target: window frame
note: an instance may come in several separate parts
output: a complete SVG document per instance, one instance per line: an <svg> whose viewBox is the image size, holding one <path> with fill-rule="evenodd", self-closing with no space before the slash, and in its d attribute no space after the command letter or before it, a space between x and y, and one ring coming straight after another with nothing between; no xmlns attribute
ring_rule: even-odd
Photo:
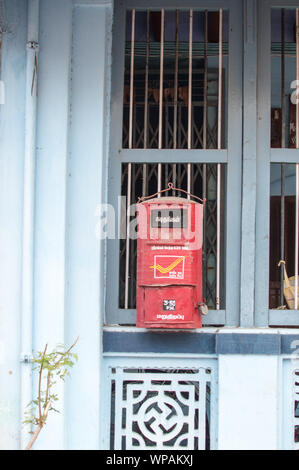
<svg viewBox="0 0 299 470"><path fill-rule="evenodd" d="M299 163L299 149L279 148L271 148L270 140L271 130L271 86L266 85L271 83L271 8L299 8L298 1L294 0L266 0L258 3L258 46L257 75L258 79L257 104L257 165L256 198L256 241L255 260L256 264L255 271L255 326L261 327L274 326L299 326L299 316L297 310L287 310L269 309L269 282L270 278L269 267L270 232L270 169L272 163Z"/></svg>
<svg viewBox="0 0 299 470"><path fill-rule="evenodd" d="M117 214L118 200L121 184L121 164L126 162L159 163L227 163L226 220L225 224L226 230L225 243L226 261L225 265L226 305L226 310L210 310L207 316L203 317L203 324L214 325L239 326L240 288L241 215L242 146L242 56L243 50L242 27L242 3L238 0L190 0L182 5L182 1L174 0L170 3L164 1L150 0L120 0L115 2L112 47L111 109L109 162L108 163L108 203L113 205ZM227 127L227 149L217 150L203 150L135 149L122 149L122 127L125 26L125 10L132 8L138 10L167 8L172 9L178 8L184 10L191 8L212 10L222 8L229 9L230 24L229 33ZM118 291L119 267L119 239L107 239L107 268L106 307L105 324L134 324L136 320L136 309L119 309L118 304L118 297L114 291Z"/></svg>

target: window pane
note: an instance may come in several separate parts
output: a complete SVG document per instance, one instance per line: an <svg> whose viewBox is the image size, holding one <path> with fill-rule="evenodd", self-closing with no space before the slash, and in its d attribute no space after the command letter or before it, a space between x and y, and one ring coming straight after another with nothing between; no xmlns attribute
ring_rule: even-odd
<svg viewBox="0 0 299 470"><path fill-rule="evenodd" d="M227 75L228 59L228 11L216 12L188 10L143 11L127 10L126 22L125 67L123 105L123 148L208 149L226 148Z"/></svg>
<svg viewBox="0 0 299 470"><path fill-rule="evenodd" d="M271 119L271 148L296 148L296 81L299 77L296 77L296 9L291 9L282 8L278 9L272 9L271 16Z"/></svg>
<svg viewBox="0 0 299 470"><path fill-rule="evenodd" d="M298 224L298 190L296 193L296 164L271 164L270 223L270 285L269 308L279 308L294 309L294 292L292 294L284 289L287 288L284 267L284 263L278 266L280 260L284 261L287 275L291 284L293 291L295 287L294 277L296 269L296 257L298 262L298 254L296 250L296 220Z"/></svg>

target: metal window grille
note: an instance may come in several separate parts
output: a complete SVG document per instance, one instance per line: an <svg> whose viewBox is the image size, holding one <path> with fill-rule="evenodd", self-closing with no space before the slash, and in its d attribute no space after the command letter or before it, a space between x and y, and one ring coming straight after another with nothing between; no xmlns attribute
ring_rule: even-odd
<svg viewBox="0 0 299 470"><path fill-rule="evenodd" d="M299 163L288 164L285 153L281 152L280 158L281 164L271 163L270 226L270 266L269 305L271 309L279 308L298 309L298 257L299 235L298 213L299 209ZM297 96L297 85L299 78L299 8L278 8L271 11L271 58L272 64L271 68L272 84L271 123L271 147L282 149L299 149L299 106ZM293 301L293 308L286 300L284 266L282 262L280 269L277 265L280 260L285 261L288 274L291 279L291 283L294 290Z"/></svg>
<svg viewBox="0 0 299 470"><path fill-rule="evenodd" d="M228 52L228 13L221 9L215 12L189 10L161 11L137 11L133 10L127 11L124 84L123 93L123 148L192 149L220 149L226 146L225 112L224 108L226 93L224 82L224 73Z"/></svg>
<svg viewBox="0 0 299 470"><path fill-rule="evenodd" d="M299 9L276 8L271 11L271 57L272 79L271 89L272 93L271 106L271 148L298 148L298 119L297 86L295 82L299 77Z"/></svg>
<svg viewBox="0 0 299 470"><path fill-rule="evenodd" d="M147 368L143 369L115 367L111 367L109 375L110 389L110 448L114 450L186 450L209 449L215 446L215 413L214 409L215 381L213 369L208 367L185 369Z"/></svg>
<svg viewBox="0 0 299 470"><path fill-rule="evenodd" d="M224 281L224 241L225 187L226 165L221 165L220 175L218 164L157 164L124 164L122 168L122 187L121 194L134 205L140 195L145 196L155 192L159 186L167 187L167 182L172 181L176 187L190 190L196 196L207 199L204 212L203 263L203 292L208 306L214 310L217 306L224 307L225 299L224 294L225 290ZM135 239L122 239L120 243L120 253L119 304L120 308L135 308L136 302L136 254L137 244ZM132 216L123 214L126 223L130 223ZM219 211L218 202L221 201L220 208L220 218L218 215ZM177 195L174 190L171 195ZM217 264L217 255L220 260ZM190 176L190 184L187 183ZM220 244L219 253L217 250Z"/></svg>
<svg viewBox="0 0 299 470"><path fill-rule="evenodd" d="M288 307L284 293L285 282L284 275L284 266L278 266L280 260L284 260L287 273L294 288L294 277L296 261L298 258L295 248L296 230L296 220L298 220L297 209L296 211L298 193L296 179L296 164L277 164L273 163L271 166L270 179L271 183L270 210L270 258L269 262L270 280L269 305L270 308Z"/></svg>
<svg viewBox="0 0 299 470"><path fill-rule="evenodd" d="M228 12L221 9L217 11L181 10L167 11L163 9L156 11L127 10L126 26L125 65L123 92L123 107L122 146L130 150L137 149L188 149L215 149L220 150L226 146L226 130L225 107L226 102L225 73L227 66L228 42ZM121 194L127 198L127 208L140 197L159 191L171 181L178 187L208 199L205 213L204 230L204 295L210 308L218 310L224 307L224 258L225 164L134 163L132 156L132 163L122 165ZM135 309L136 283L136 242L128 239L120 241L119 288L119 308ZM127 225L131 219L127 213L126 219Z"/></svg>

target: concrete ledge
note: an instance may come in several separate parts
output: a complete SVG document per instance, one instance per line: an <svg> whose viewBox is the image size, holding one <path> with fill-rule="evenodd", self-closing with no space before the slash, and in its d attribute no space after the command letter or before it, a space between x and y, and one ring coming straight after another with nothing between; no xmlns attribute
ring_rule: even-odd
<svg viewBox="0 0 299 470"><path fill-rule="evenodd" d="M112 331L111 330L103 332L103 353L147 353L194 354L240 354L251 355L255 354L268 355L293 354L299 351L299 335L274 333L268 331L256 333L256 330L251 333L227 332L223 331L219 332L204 332L201 329L201 333L159 330L161 331Z"/></svg>
<svg viewBox="0 0 299 470"><path fill-rule="evenodd" d="M110 332L104 331L103 338L103 344L104 352L121 352L130 353L134 352L171 353L178 353L211 354L215 353L215 334L208 333L206 334L195 334L184 332L167 332L163 331L159 332L131 333L123 332Z"/></svg>
<svg viewBox="0 0 299 470"><path fill-rule="evenodd" d="M220 334L216 335L216 354L268 354L277 355L281 353L281 337L277 334L237 334L232 333L228 334Z"/></svg>

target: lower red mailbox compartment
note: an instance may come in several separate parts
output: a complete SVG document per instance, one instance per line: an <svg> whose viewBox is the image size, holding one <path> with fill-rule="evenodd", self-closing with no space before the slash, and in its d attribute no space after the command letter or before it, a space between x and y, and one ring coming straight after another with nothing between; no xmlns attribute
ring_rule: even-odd
<svg viewBox="0 0 299 470"><path fill-rule="evenodd" d="M139 294L141 298L137 299L138 304L140 301L142 314L137 321L137 327L154 328L187 328L201 328L201 315L199 315L196 303L196 291L195 286L157 286L153 287L147 286L140 290Z"/></svg>

